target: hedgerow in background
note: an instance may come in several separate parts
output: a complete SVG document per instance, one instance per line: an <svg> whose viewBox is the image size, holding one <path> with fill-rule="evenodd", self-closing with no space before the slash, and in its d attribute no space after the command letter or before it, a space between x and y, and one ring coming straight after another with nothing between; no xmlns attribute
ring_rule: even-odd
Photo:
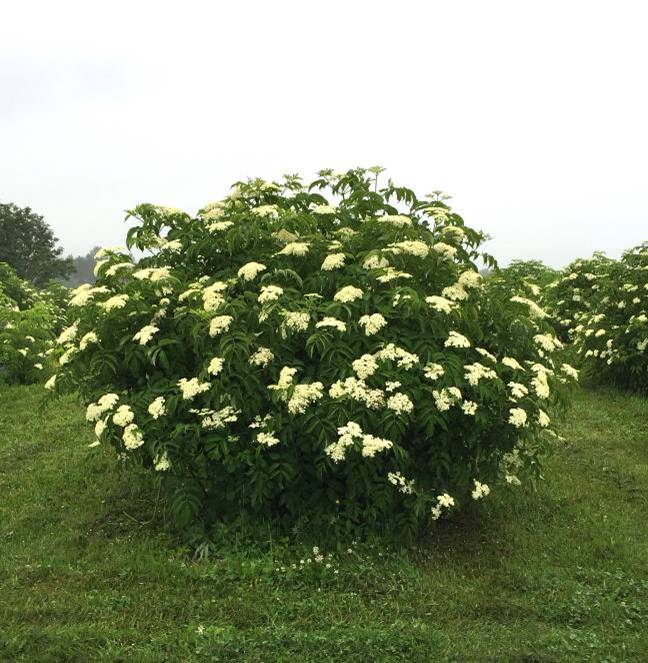
<svg viewBox="0 0 648 663"><path fill-rule="evenodd" d="M498 484L518 484L525 476L538 477L541 459L554 437L549 419L563 403L566 385L577 373L559 359L561 343L553 336L542 311L530 298L514 299L506 288L484 287L474 261L480 258L493 268L495 260L479 251L484 235L471 229L437 196L419 200L411 190L390 183L379 189L378 170L324 171L307 187L294 175L279 184L255 180L238 184L226 199L207 205L195 216L170 208L142 204L129 214L138 224L128 232L127 246L153 253L134 264L124 249L103 249L98 255L96 286L84 285L73 291L69 315L72 324L59 336L59 373L48 381L48 388L80 390L99 443L112 445L123 459L142 464L164 477L172 511L181 525L233 520L241 513L270 517L287 527L299 521L352 529L367 527L411 534L421 525L486 496Z"/></svg>
<svg viewBox="0 0 648 663"><path fill-rule="evenodd" d="M614 274L619 262L606 256L600 252L595 252L591 258L575 260L562 270L558 277L543 288L541 299L554 320L559 337L564 343L573 340L574 330L581 317L595 311L603 296L602 289L608 281L614 280Z"/></svg>
<svg viewBox="0 0 648 663"><path fill-rule="evenodd" d="M62 328L65 320L64 311L67 298L67 289L59 284L51 282L45 290L38 290L28 283L18 277L13 269L4 263L0 263L0 382L28 384L42 380L47 371L47 356L51 353L54 340Z"/></svg>
<svg viewBox="0 0 648 663"><path fill-rule="evenodd" d="M590 312L576 316L577 324L573 327L574 344L588 375L597 381L611 383L620 387L647 391L648 387L648 241L624 253L614 269L605 269L605 276L601 275L597 280L601 285L600 294Z"/></svg>
<svg viewBox="0 0 648 663"><path fill-rule="evenodd" d="M506 279L514 288L517 283L524 288L528 288L531 293L536 297L541 296L541 292L547 285L555 280L559 275L559 271L552 268L537 260L512 260L506 268L501 268L497 271L501 277Z"/></svg>

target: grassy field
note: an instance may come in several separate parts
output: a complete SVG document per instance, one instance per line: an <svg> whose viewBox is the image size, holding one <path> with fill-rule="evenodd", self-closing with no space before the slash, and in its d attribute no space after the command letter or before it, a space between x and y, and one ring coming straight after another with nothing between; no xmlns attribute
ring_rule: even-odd
<svg viewBox="0 0 648 663"><path fill-rule="evenodd" d="M441 523L419 546L406 552L388 551L368 543L341 542L324 563L306 562L300 572L299 560L313 555L304 544L261 540L252 547L234 539L203 561L194 561L165 525L163 508L154 511L155 488L129 471L117 468L109 451L85 446L92 439L79 405L68 398L44 407L41 387L0 390L0 661L411 661L647 661L648 652L648 400L608 391L581 391L562 432L566 440L547 464L546 480L536 493L524 486L513 495L499 492L454 522Z"/></svg>

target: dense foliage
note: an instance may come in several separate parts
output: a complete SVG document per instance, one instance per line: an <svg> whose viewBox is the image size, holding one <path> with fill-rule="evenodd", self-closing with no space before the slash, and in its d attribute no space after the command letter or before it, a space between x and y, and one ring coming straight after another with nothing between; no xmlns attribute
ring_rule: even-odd
<svg viewBox="0 0 648 663"><path fill-rule="evenodd" d="M181 523L231 518L254 511L292 526L301 517L311 522L374 526L407 533L471 500L484 498L495 484L516 484L527 474L535 475L553 436L549 416L563 401L564 387L577 373L559 359L561 345L545 320L546 314L531 298L513 297L507 288L483 285L475 260L494 266L493 258L479 251L484 235L469 228L440 198L419 200L411 190L391 184L378 188L377 173L356 170L341 174L325 171L307 187L294 175L277 184L257 180L239 183L228 198L205 206L195 217L175 209L143 204L129 214L137 224L128 232L128 246L152 253L135 264L124 249L103 249L98 256L96 286L84 285L74 291L69 315L72 323L59 337L59 373L48 381L48 388L80 390L87 404L87 419L95 423L98 444L111 444L121 456L162 473L171 492L171 509Z"/></svg>
<svg viewBox="0 0 648 663"><path fill-rule="evenodd" d="M13 269L4 263L0 263L0 382L29 384L41 380L46 371L46 357L51 353L53 342L62 327L64 320L64 312L67 302L67 289L59 284L52 282L44 290L38 290L27 282L19 278Z"/></svg>
<svg viewBox="0 0 648 663"><path fill-rule="evenodd" d="M603 295L601 290L609 280L614 281L614 273L619 263L600 252L596 252L591 258L575 260L562 270L556 279L549 283L542 293L542 300L550 311L560 338L564 341L571 341L576 320L582 315L594 311L598 305Z"/></svg>
<svg viewBox="0 0 648 663"><path fill-rule="evenodd" d="M574 339L574 344L589 375L599 381L608 382L624 388L630 388L644 391L648 389L648 242L624 252L621 260L595 273L595 283L600 286L588 309L574 314L574 323L570 331Z"/></svg>
<svg viewBox="0 0 648 663"><path fill-rule="evenodd" d="M0 203L0 261L9 264L21 278L28 280L40 287L44 286L52 279L59 277L66 277L75 270L71 259L61 257L63 249L57 245L58 241L51 229L41 216L33 212L29 207L21 208L12 203L6 204Z"/></svg>

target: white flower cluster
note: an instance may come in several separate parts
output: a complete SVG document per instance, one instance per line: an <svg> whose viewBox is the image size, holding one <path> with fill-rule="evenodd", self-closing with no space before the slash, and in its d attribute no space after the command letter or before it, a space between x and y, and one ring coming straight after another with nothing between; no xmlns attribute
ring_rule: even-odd
<svg viewBox="0 0 648 663"><path fill-rule="evenodd" d="M433 520L437 520L442 514L443 509L448 509L452 508L455 504L454 498L452 498L448 493L444 493L441 495L437 496L437 503L431 510Z"/></svg>
<svg viewBox="0 0 648 663"><path fill-rule="evenodd" d="M290 242L281 250L274 255L282 255L304 257L309 251L309 243L305 242Z"/></svg>
<svg viewBox="0 0 648 663"><path fill-rule="evenodd" d="M486 379L490 380L497 379L497 373L493 370L477 362L476 363L464 365L466 371L464 377L471 386L477 386L481 379Z"/></svg>
<svg viewBox="0 0 648 663"><path fill-rule="evenodd" d="M509 417L508 422L514 426L514 427L519 428L527 426L527 414L525 410L521 408L511 408L509 411L510 416Z"/></svg>
<svg viewBox="0 0 648 663"><path fill-rule="evenodd" d="M387 250L395 254L406 254L424 258L428 256L430 248L426 243L418 240L412 241L403 241L389 244L389 248Z"/></svg>
<svg viewBox="0 0 648 663"><path fill-rule="evenodd" d="M146 345L153 337L159 330L159 328L153 325L145 326L133 336L133 340L138 341L140 345Z"/></svg>
<svg viewBox="0 0 648 663"><path fill-rule="evenodd" d="M475 501L481 499L486 496L490 494L490 487L486 484L482 483L477 480L474 480L474 488L472 492L472 497Z"/></svg>
<svg viewBox="0 0 648 663"><path fill-rule="evenodd" d="M180 389L184 400L192 400L196 396L209 390L212 384L208 383L202 383L195 377L190 379L182 378L178 381L177 385Z"/></svg>
<svg viewBox="0 0 648 663"><path fill-rule="evenodd" d="M281 287L273 285L269 285L267 286L262 286L258 299L260 304L266 304L278 300L281 295L283 295L284 291Z"/></svg>
<svg viewBox="0 0 648 663"><path fill-rule="evenodd" d="M364 315L359 319L359 325L364 328L365 334L367 336L374 335L387 325L387 321L381 314L377 313L376 314Z"/></svg>
<svg viewBox="0 0 648 663"><path fill-rule="evenodd" d="M228 405L217 411L211 410L201 410L197 411L191 410L201 417L201 427L206 430L219 430L225 428L228 424L236 422L240 413L241 412L229 405Z"/></svg>
<svg viewBox="0 0 648 663"><path fill-rule="evenodd" d="M212 338L220 334L226 332L229 328L234 317L227 315L223 315L221 316L217 316L211 319L209 329L209 334Z"/></svg>
<svg viewBox="0 0 648 663"><path fill-rule="evenodd" d="M345 332L347 328L344 322L334 317L326 316L321 321L317 322L315 326L316 328L331 327L336 329L340 332Z"/></svg>
<svg viewBox="0 0 648 663"><path fill-rule="evenodd" d="M302 332L307 330L310 320L310 314L306 312L295 312L285 311L283 314L283 324L284 328L292 332Z"/></svg>
<svg viewBox="0 0 648 663"><path fill-rule="evenodd" d="M345 263L345 253L335 253L327 256L324 260L321 266L321 270L326 271L331 271L342 268Z"/></svg>
<svg viewBox="0 0 648 663"><path fill-rule="evenodd" d="M455 331L450 331L449 335L444 344L445 347L467 348L471 346L470 341L463 335Z"/></svg>
<svg viewBox="0 0 648 663"><path fill-rule="evenodd" d="M218 281L204 289L202 295L204 311L215 311L226 301L221 293L227 289L227 284L223 282Z"/></svg>
<svg viewBox="0 0 648 663"><path fill-rule="evenodd" d="M334 399L338 399L347 398L363 404L368 408L375 410L383 407L385 401L384 392L379 389L372 389L361 379L350 377L343 380L339 380L332 385L329 390L329 396Z"/></svg>
<svg viewBox="0 0 648 663"><path fill-rule="evenodd" d="M392 447L393 443L389 440L372 435L364 433L359 425L355 422L349 421L346 426L340 427L337 430L339 436L337 441L329 445L325 448L325 453L336 463L345 459L348 446L351 447L356 439L360 440L363 457L373 458L378 453Z"/></svg>
<svg viewBox="0 0 648 663"><path fill-rule="evenodd" d="M379 360L388 360L395 361L399 367L409 370L421 361L417 355L409 352L399 347L392 343L389 343L375 354Z"/></svg>
<svg viewBox="0 0 648 663"><path fill-rule="evenodd" d="M352 286L346 286L337 292L334 296L333 300L343 303L347 303L355 301L355 300L363 297L363 291L359 288Z"/></svg>
<svg viewBox="0 0 648 663"><path fill-rule="evenodd" d="M446 387L440 390L433 390L433 397L436 406L439 411L442 412L448 411L453 405L462 400L462 394L458 387L450 386L452 387Z"/></svg>
<svg viewBox="0 0 648 663"><path fill-rule="evenodd" d="M399 491L405 494L412 494L414 491L414 480L410 481L405 478L400 472L389 472L387 476L388 482L397 487Z"/></svg>
<svg viewBox="0 0 648 663"><path fill-rule="evenodd" d="M163 396L159 396L150 403L148 407L148 413L156 420L166 414L165 402L165 398Z"/></svg>
<svg viewBox="0 0 648 663"><path fill-rule="evenodd" d="M255 279L258 274L266 270L266 266L260 263L254 262L249 262L242 266L238 271L238 276L244 280L249 281Z"/></svg>
<svg viewBox="0 0 648 663"><path fill-rule="evenodd" d="M274 359L274 355L270 349L266 347L260 347L256 352L251 355L249 359L249 363L256 366L265 367L271 363Z"/></svg>
<svg viewBox="0 0 648 663"><path fill-rule="evenodd" d="M108 393L100 398L97 403L93 403L88 406L86 412L86 421L97 421L106 411L111 411L119 400L119 395L112 393Z"/></svg>
<svg viewBox="0 0 648 663"><path fill-rule="evenodd" d="M324 385L320 382L312 382L314 383L300 384L296 385L290 398L287 406L290 414L303 414L311 403L314 403L322 398L324 390Z"/></svg>
<svg viewBox="0 0 648 663"><path fill-rule="evenodd" d="M414 410L414 405L410 398L405 394L401 392L397 392L389 397L387 400L387 408L394 411L398 415L405 414L409 414Z"/></svg>
<svg viewBox="0 0 648 663"><path fill-rule="evenodd" d="M450 314L458 305L454 302L441 296L428 296L425 300L433 309L439 312Z"/></svg>

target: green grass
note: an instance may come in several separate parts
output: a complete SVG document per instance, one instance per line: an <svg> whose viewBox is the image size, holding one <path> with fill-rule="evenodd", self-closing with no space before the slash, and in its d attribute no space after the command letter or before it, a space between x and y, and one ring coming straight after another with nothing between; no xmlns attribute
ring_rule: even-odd
<svg viewBox="0 0 648 663"><path fill-rule="evenodd" d="M108 450L85 446L92 439L79 406L69 398L42 407L43 390L32 387L0 390L0 661L401 661L648 661L648 400L609 391L581 391L562 432L566 439L546 465L546 480L535 493L527 486L511 494L499 491L454 522L441 523L419 546L404 552L383 550L379 545L341 543L330 560L331 570L311 562L301 572L290 565L309 555L304 546L282 542L250 546L233 539L204 561L195 562L166 526L162 507L154 512L155 488L130 470L118 468Z"/></svg>

